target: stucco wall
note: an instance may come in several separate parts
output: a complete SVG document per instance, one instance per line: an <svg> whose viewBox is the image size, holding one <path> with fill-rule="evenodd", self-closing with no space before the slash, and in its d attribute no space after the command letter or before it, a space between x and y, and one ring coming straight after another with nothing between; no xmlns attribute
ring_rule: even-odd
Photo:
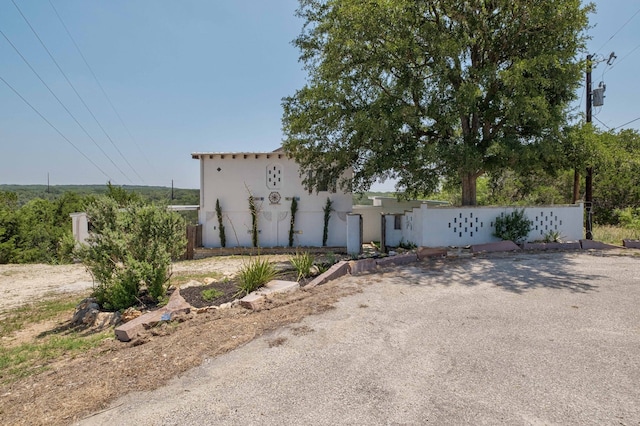
<svg viewBox="0 0 640 426"><path fill-rule="evenodd" d="M298 211L296 215L294 246L322 246L323 208L328 197L332 200L334 212L331 213L327 245L346 247L346 216L351 210L352 198L351 193L333 193L326 191L309 193L303 186L296 163L281 153L246 154L199 154L201 173L201 188L199 220L203 227L203 246L208 247L220 247L218 222L215 210L216 200L219 199L224 218L227 247L242 246L248 247L252 246L251 219L248 199L250 194L254 196L258 210L259 245L263 247L287 246L291 216L290 212L292 197L298 198ZM279 194L279 200L269 198L270 194Z"/></svg>
<svg viewBox="0 0 640 426"><path fill-rule="evenodd" d="M395 246L402 240L424 246L436 247L443 246L460 246L498 241L499 239L492 235L495 229L495 220L499 215L511 213L515 208L511 207L431 207L423 205L404 214L401 236L397 231L393 231L393 216L389 215L387 221L386 245ZM542 240L546 234L552 231L560 232L562 240L575 241L583 238L583 204L570 205L530 207L525 208L525 213L528 219L533 222L531 231L525 241Z"/></svg>
<svg viewBox="0 0 640 426"><path fill-rule="evenodd" d="M423 200L404 200L400 201L393 197L387 197L375 196L369 197L372 201L374 205L357 205L353 206L353 213L362 215L363 221L363 242L381 241L381 214L403 214L407 211L418 208L423 204L434 205L443 204L442 202ZM392 228L394 223L391 223Z"/></svg>

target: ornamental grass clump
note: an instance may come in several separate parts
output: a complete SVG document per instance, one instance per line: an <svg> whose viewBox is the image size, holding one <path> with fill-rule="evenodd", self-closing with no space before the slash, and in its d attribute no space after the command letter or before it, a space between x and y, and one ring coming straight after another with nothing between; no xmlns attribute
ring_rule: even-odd
<svg viewBox="0 0 640 426"><path fill-rule="evenodd" d="M245 295L259 288L275 278L277 272L273 264L272 264L266 259L257 258L242 266L239 272L237 289L238 289L237 295Z"/></svg>
<svg viewBox="0 0 640 426"><path fill-rule="evenodd" d="M290 261L297 273L297 281L298 281L311 275L311 268L313 265L314 259L312 255L307 252L297 253L295 255L291 256Z"/></svg>

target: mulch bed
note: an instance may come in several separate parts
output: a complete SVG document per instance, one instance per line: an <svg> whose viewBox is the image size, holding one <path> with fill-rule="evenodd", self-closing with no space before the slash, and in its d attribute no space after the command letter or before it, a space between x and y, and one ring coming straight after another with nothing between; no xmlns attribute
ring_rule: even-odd
<svg viewBox="0 0 640 426"><path fill-rule="evenodd" d="M187 303L196 308L223 304L235 300L238 292L237 286L237 282L229 280L225 281L212 283L208 285L196 286L180 289L180 295L184 298ZM216 289L223 292L222 296L208 301L203 299L202 295L202 291L208 289Z"/></svg>
<svg viewBox="0 0 640 426"><path fill-rule="evenodd" d="M242 297L244 295L238 294L237 280L229 280L225 281L212 283L208 285L194 286L180 289L180 295L184 298L187 303L196 308L220 305ZM208 289L215 289L224 293L217 298L208 301L203 299L202 292ZM297 276L295 272L289 271L283 271L277 275L276 279L288 281L297 281ZM303 286L314 278L308 278L299 281L300 285Z"/></svg>

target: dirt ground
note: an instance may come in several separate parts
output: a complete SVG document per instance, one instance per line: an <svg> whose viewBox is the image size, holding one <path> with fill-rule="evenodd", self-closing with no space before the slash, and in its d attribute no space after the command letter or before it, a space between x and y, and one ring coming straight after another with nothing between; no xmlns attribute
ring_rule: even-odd
<svg viewBox="0 0 640 426"><path fill-rule="evenodd" d="M91 275L82 264L60 265L28 264L11 265L0 264L0 312L49 297L67 293L78 293L93 287L93 279ZM213 257L200 260L176 262L173 266L173 274L189 274L198 275L210 273L214 275L219 274L223 277L233 277L242 265L247 261L247 257L233 256L226 257ZM285 262L289 256L285 255L276 255L267 257L274 262Z"/></svg>
<svg viewBox="0 0 640 426"><path fill-rule="evenodd" d="M2 424L70 424L107 407L109 402L131 391L148 390L160 387L173 377L201 364L205 360L229 351L250 341L255 337L287 324L296 323L306 316L332 309L332 305L340 298L361 291L356 285L344 286L338 281L311 289L306 289L272 298L260 310L250 311L240 307L198 314L188 314L174 322L156 327L132 342L123 343L111 338L95 349L73 357L64 357L44 372L10 384L0 385L0 416ZM44 265L0 265L0 291L3 296L0 311L32 301L46 294L85 291L91 286L91 278L81 265L48 266ZM246 260L239 257L222 257L176 263L174 273L199 275L217 272L225 276L233 276ZM51 330L61 326L68 318L60 318L48 324ZM287 256L270 256L271 261L285 261Z"/></svg>

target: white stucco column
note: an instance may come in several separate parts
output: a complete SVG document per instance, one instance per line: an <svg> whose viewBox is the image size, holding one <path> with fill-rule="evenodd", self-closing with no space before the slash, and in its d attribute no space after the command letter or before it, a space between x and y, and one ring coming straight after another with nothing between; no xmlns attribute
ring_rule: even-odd
<svg viewBox="0 0 640 426"><path fill-rule="evenodd" d="M362 247L362 224L361 215L357 214L347 214L347 253L350 255L356 255L361 253Z"/></svg>

